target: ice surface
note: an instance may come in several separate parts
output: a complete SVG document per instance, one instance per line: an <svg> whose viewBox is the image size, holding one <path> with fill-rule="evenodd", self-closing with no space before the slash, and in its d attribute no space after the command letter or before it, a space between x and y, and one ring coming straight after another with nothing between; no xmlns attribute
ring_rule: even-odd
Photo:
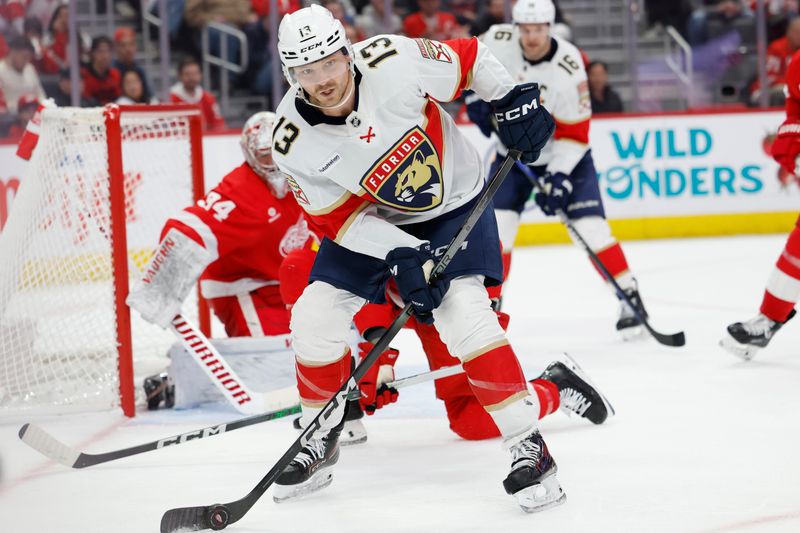
<svg viewBox="0 0 800 533"><path fill-rule="evenodd" d="M726 324L755 315L766 278L783 246L784 236L628 242L624 245L655 328L664 332L687 331L687 347L677 349L659 346L652 340L624 343L614 330L618 306L580 251L568 246L528 248L517 251L504 304L512 319L509 334L528 376L533 377L561 350L573 355L612 401L619 414L602 427L557 413L541 422L542 431L559 466L559 477L568 497L565 505L539 514L525 515L500 486L509 462L498 441L463 442L449 432L443 408L429 383L403 389L399 403L368 419L369 443L344 449L331 487L309 497L277 506L267 494L243 520L227 529L244 533L459 532L800 532L800 322L788 324L767 348L746 364L716 346ZM45 460L16 438L25 416L0 420L0 447L4 483L0 488L0 531L12 533L156 533L162 513L168 508L230 501L246 495L296 436L288 418L82 470L71 470ZM145 413L129 422L116 413L31 419L66 443L92 453L125 447L238 417L235 412L220 410ZM424 361L416 340L406 332L393 344L401 350L397 376L423 371Z"/></svg>

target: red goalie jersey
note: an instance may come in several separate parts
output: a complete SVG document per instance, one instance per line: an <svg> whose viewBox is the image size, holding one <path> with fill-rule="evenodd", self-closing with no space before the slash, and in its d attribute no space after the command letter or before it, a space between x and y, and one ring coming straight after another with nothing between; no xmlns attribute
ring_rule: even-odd
<svg viewBox="0 0 800 533"><path fill-rule="evenodd" d="M278 270L283 259L292 250L310 247L317 241L317 237L309 228L302 211L290 193L279 199L272 192L265 181L253 171L246 162L229 174L202 199L167 222L162 232L162 240L170 229L176 229L203 247L213 259L200 277L202 295L209 300L215 313L225 323L228 336L253 336L288 333L288 317L278 289Z"/></svg>

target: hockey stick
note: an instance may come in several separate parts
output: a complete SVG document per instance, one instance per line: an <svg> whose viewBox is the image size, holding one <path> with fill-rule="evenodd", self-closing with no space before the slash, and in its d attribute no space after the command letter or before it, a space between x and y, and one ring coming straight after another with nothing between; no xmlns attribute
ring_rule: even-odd
<svg viewBox="0 0 800 533"><path fill-rule="evenodd" d="M34 424L27 423L19 430L19 438L26 444L47 457L68 467L79 469L175 445L225 433L271 420L285 417L299 412L301 407L297 404L284 409L268 412L222 424L211 426L164 438L136 446L98 454L90 454L78 451L59 441L43 429Z"/></svg>
<svg viewBox="0 0 800 533"><path fill-rule="evenodd" d="M678 347L685 345L685 335L683 331L672 334L664 334L657 331L649 324L647 317L643 316L628 296L571 222L563 210L558 210L556 214L562 223L581 245L595 266L605 277L613 287L618 298L626 303L636 317L649 333L660 343L667 346ZM540 185L528 166L518 162L517 166L528 178L539 191L543 192Z"/></svg>
<svg viewBox="0 0 800 533"><path fill-rule="evenodd" d="M65 444L37 425L29 423L24 424L19 432L19 438L26 444L48 458L70 468L80 469L155 450L229 432L264 422L281 418L300 412L299 403L286 408L260 414L217 425L210 426L135 446L98 454L81 452ZM453 375L464 371L459 364L429 372L413 375L390 382L388 386L397 389ZM350 399L358 399L357 393Z"/></svg>
<svg viewBox="0 0 800 533"><path fill-rule="evenodd" d="M357 383L388 347L392 340L403 327L413 312L410 302L375 344L368 354L356 367L344 384L267 473L248 494L237 500L224 504L169 509L162 517L160 528L161 533L174 533L178 531L197 531L205 529L220 530L240 520L267 490L308 442L316 431L321 427L322 421L326 421L343 407L349 392L357 387ZM516 150L509 150L504 162L470 211L463 225L448 246L445 252L432 271L431 280L438 279L449 264L488 205L515 162L519 160L521 153Z"/></svg>

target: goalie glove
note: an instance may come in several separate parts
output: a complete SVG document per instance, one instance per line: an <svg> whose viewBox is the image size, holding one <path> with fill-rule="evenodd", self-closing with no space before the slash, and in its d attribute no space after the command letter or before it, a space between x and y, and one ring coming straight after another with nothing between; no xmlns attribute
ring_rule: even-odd
<svg viewBox="0 0 800 533"><path fill-rule="evenodd" d="M394 380L394 365L399 354L398 350L390 347L385 350L367 372L359 383L361 394L358 402L367 415L372 415L377 410L389 404L397 401L399 394L397 390L386 385ZM374 346L373 342L366 341L359 343L360 359L364 359Z"/></svg>
<svg viewBox="0 0 800 533"><path fill-rule="evenodd" d="M126 302L131 308L136 310L147 321L166 329L170 326L172 320L180 311L183 302L196 281L207 265L214 261L211 255L204 247L173 227L165 235L143 275L128 296Z"/></svg>

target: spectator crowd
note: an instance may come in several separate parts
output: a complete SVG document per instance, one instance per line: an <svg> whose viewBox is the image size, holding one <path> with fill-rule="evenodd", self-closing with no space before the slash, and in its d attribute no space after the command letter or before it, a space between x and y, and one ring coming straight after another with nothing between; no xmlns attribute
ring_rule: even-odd
<svg viewBox="0 0 800 533"><path fill-rule="evenodd" d="M227 127L200 64L202 31L209 22L223 23L239 29L247 36L247 69L232 78L235 89L270 99L273 80L273 56L270 52L270 0L169 0L166 4L175 78L168 95L158 94L138 60L142 57L139 9L157 10L158 1L122 0L113 4L118 11L121 3L136 22L117 27L112 35L86 36L80 29L77 37L80 68L78 74L80 106L96 106L114 102L127 105L157 104L160 97L168 102L200 104L208 131ZM0 0L0 137L15 137L24 125L30 110L45 98L52 98L58 106L70 105L73 79L68 60L69 29L68 8L64 0ZM505 0L394 0L391 12L386 14L384 0L313 0L325 6L342 22L351 41L356 42L385 32L443 40L482 34L493 24L502 23L506 17ZM647 26L656 34L668 26L676 27L702 58L702 48L733 32L737 32L735 55L755 50L754 0L644 0ZM767 88L771 104L782 103L785 71L792 54L800 48L799 0L767 0L769 48L767 66ZM609 86L609 65L584 56L594 113L623 112L622 98ZM730 73L742 87L742 100L754 104L762 93L754 65L727 57L733 67ZM209 28L209 50L218 56L226 50L228 60L235 62L245 53L240 42ZM278 0L279 17L305 6L312 0ZM568 20L557 6L555 33L570 39ZM108 3L95 0L99 10Z"/></svg>

